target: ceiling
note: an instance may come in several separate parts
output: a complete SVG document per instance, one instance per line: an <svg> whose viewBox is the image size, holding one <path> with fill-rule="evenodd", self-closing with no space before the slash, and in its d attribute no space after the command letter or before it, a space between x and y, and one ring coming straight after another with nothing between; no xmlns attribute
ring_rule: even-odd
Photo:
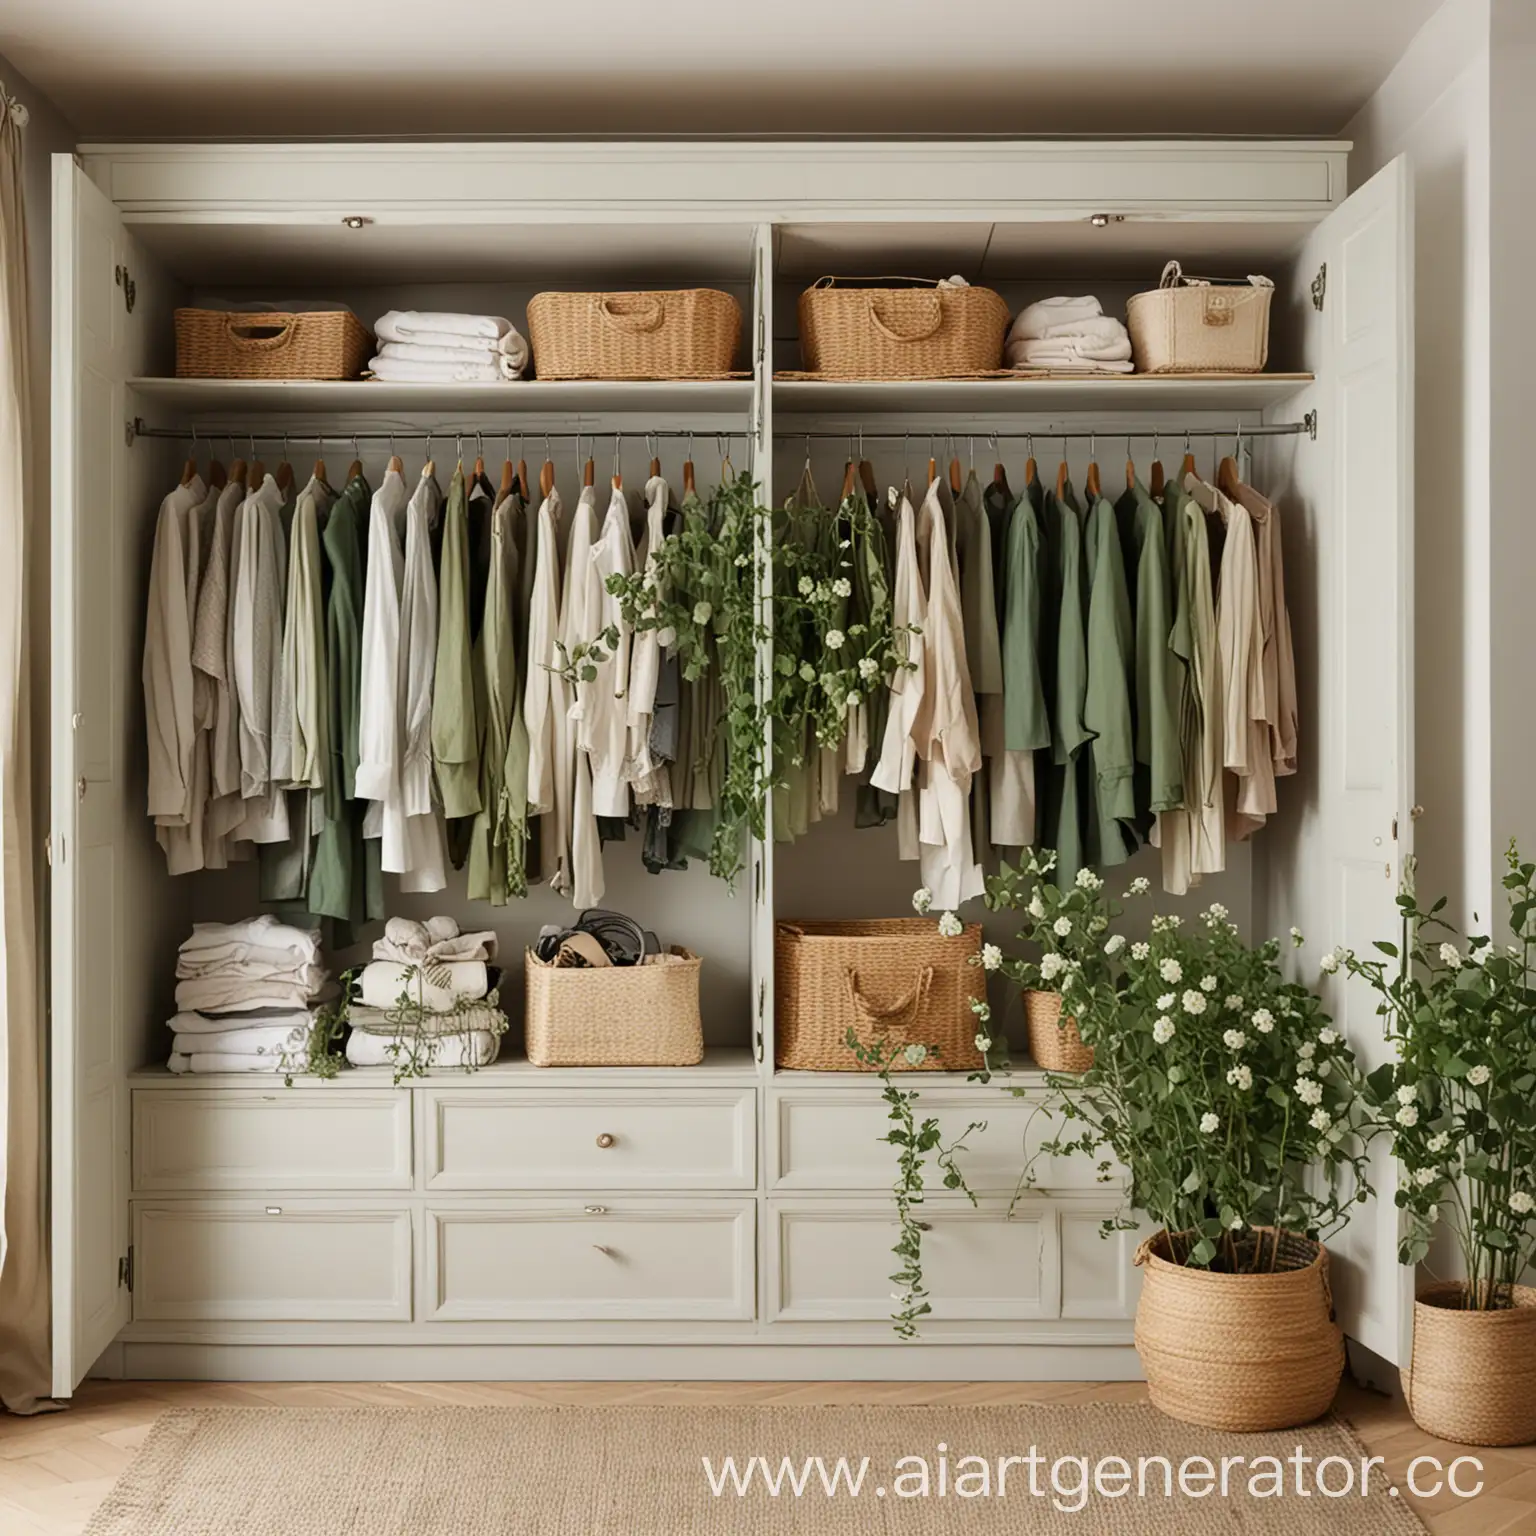
<svg viewBox="0 0 1536 1536"><path fill-rule="evenodd" d="M1380 83L1439 0L933 0L566 0L436 0L428 7L402 0L144 0L6 0L0 11L0 53L68 116L83 138L609 134L1169 134L1336 134Z"/></svg>

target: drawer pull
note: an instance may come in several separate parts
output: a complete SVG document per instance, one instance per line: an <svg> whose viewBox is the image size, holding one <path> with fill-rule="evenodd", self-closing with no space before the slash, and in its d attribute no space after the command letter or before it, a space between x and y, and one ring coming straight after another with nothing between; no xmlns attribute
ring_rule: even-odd
<svg viewBox="0 0 1536 1536"><path fill-rule="evenodd" d="M605 1132L599 1134L596 1139L596 1145L602 1149L608 1149L613 1147L616 1142L616 1137L610 1133Z"/></svg>
<svg viewBox="0 0 1536 1536"><path fill-rule="evenodd" d="M282 1207L278 1206L267 1206L264 1213L270 1216L277 1216L283 1214Z"/></svg>
<svg viewBox="0 0 1536 1536"><path fill-rule="evenodd" d="M607 1245L597 1244L593 1245L595 1251L607 1257L612 1258L615 1256L613 1249Z"/></svg>
<svg viewBox="0 0 1536 1536"><path fill-rule="evenodd" d="M585 1213L592 1215L607 1214L608 1208L601 1205L588 1205L584 1207Z"/></svg>

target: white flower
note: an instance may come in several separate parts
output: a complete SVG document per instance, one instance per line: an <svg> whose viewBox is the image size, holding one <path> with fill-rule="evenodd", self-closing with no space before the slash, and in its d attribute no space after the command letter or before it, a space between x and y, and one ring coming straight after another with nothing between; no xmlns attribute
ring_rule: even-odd
<svg viewBox="0 0 1536 1536"><path fill-rule="evenodd" d="M1330 1028L1325 1027L1319 1031L1318 1039L1320 1043L1330 1046L1338 1042L1340 1038L1337 1032Z"/></svg>
<svg viewBox="0 0 1536 1536"><path fill-rule="evenodd" d="M1398 1103L1402 1105L1413 1103L1417 1098L1416 1088L1410 1085L1405 1085L1397 1088L1396 1095Z"/></svg>
<svg viewBox="0 0 1536 1536"><path fill-rule="evenodd" d="M807 661L802 663L799 669L799 674L802 679L807 682L813 682L816 678L816 673L814 668L811 663Z"/></svg>
<svg viewBox="0 0 1536 1536"><path fill-rule="evenodd" d="M700 601L695 606L693 612L693 621L695 625L702 626L709 622L713 613L712 605L706 601Z"/></svg>
<svg viewBox="0 0 1536 1536"><path fill-rule="evenodd" d="M1212 1112L1207 1112L1202 1117L1199 1123L1199 1129L1202 1134L1210 1135L1218 1130L1220 1123L1219 1116Z"/></svg>
<svg viewBox="0 0 1536 1536"><path fill-rule="evenodd" d="M1227 1081L1243 1091L1251 1089L1253 1080L1251 1068L1246 1065L1240 1065L1228 1070Z"/></svg>
<svg viewBox="0 0 1536 1536"><path fill-rule="evenodd" d="M749 557L744 553L736 556L734 563L736 567L743 568L747 566L749 562Z"/></svg>
<svg viewBox="0 0 1536 1536"><path fill-rule="evenodd" d="M1426 1188L1438 1182L1440 1175L1437 1169L1431 1168L1421 1168L1413 1173L1413 1183L1421 1188Z"/></svg>
<svg viewBox="0 0 1536 1536"><path fill-rule="evenodd" d="M1000 968L1003 960L1003 955L999 946L989 943L983 945L981 952L981 965L985 970L994 971Z"/></svg>
<svg viewBox="0 0 1536 1536"><path fill-rule="evenodd" d="M828 650L836 651L841 648L846 638L841 630L831 629L826 634L824 642Z"/></svg>
<svg viewBox="0 0 1536 1536"><path fill-rule="evenodd" d="M846 598L852 594L852 583L846 578L839 578L832 583L832 591L837 597Z"/></svg>
<svg viewBox="0 0 1536 1536"><path fill-rule="evenodd" d="M1321 1084L1311 1078L1298 1078L1294 1090L1296 1097L1304 1104L1311 1106L1320 1105L1323 1095L1323 1090Z"/></svg>
<svg viewBox="0 0 1536 1536"><path fill-rule="evenodd" d="M1445 965L1453 970L1459 970L1463 964L1463 959L1458 950L1453 944L1448 942L1440 944L1439 953L1440 958Z"/></svg>
<svg viewBox="0 0 1536 1536"><path fill-rule="evenodd" d="M1132 945L1131 950L1132 958L1138 961L1143 960L1150 954L1150 945L1143 941L1138 941Z"/></svg>
<svg viewBox="0 0 1536 1536"><path fill-rule="evenodd" d="M1214 993L1218 985L1217 978L1212 975L1207 975L1201 979L1199 984L1202 991L1206 992L1207 994Z"/></svg>
<svg viewBox="0 0 1536 1536"><path fill-rule="evenodd" d="M1223 1035L1224 1042L1229 1049L1236 1050L1241 1049L1247 1042L1247 1038L1243 1031L1229 1028Z"/></svg>
<svg viewBox="0 0 1536 1536"><path fill-rule="evenodd" d="M1325 973L1332 974L1338 970L1340 962L1339 954L1335 951L1330 951L1322 956L1319 962L1320 969Z"/></svg>
<svg viewBox="0 0 1536 1536"><path fill-rule="evenodd" d="M1326 1109L1318 1108L1313 1112L1309 1122L1312 1127L1320 1131L1328 1131L1332 1125L1332 1118Z"/></svg>
<svg viewBox="0 0 1536 1536"><path fill-rule="evenodd" d="M926 887L921 887L912 894L912 905L915 911L921 915L926 915L932 907L933 898L931 890Z"/></svg>
<svg viewBox="0 0 1536 1536"><path fill-rule="evenodd" d="M1514 1191L1509 1197L1508 1203L1510 1210L1522 1216L1528 1214L1536 1207L1536 1203L1531 1194L1525 1191Z"/></svg>
<svg viewBox="0 0 1536 1536"><path fill-rule="evenodd" d="M871 657L867 656L859 659L858 668L861 677L867 681L874 679L879 674L879 664Z"/></svg>
<svg viewBox="0 0 1536 1536"><path fill-rule="evenodd" d="M1441 1132L1430 1138L1427 1144L1428 1150L1434 1153L1442 1152L1449 1144L1449 1137L1447 1133Z"/></svg>
<svg viewBox="0 0 1536 1536"><path fill-rule="evenodd" d="M1160 963L1159 972L1163 980L1172 983L1177 983L1182 980L1183 974L1182 967L1176 959L1168 958Z"/></svg>
<svg viewBox="0 0 1536 1536"><path fill-rule="evenodd" d="M1315 1053L1316 1046L1313 1042L1307 1041L1298 1045L1297 1050L1298 1056L1304 1061L1309 1061Z"/></svg>
<svg viewBox="0 0 1536 1536"><path fill-rule="evenodd" d="M1047 953L1042 957L1039 967L1040 974L1042 979L1048 981L1052 980L1068 969L1065 957L1056 953Z"/></svg>
<svg viewBox="0 0 1536 1536"><path fill-rule="evenodd" d="M1471 1086L1478 1087L1485 1085L1490 1079L1491 1075L1490 1068L1484 1064L1478 1064L1470 1069L1467 1074L1467 1081Z"/></svg>
<svg viewBox="0 0 1536 1536"><path fill-rule="evenodd" d="M1126 941L1123 934L1112 934L1104 944L1104 954L1112 956L1119 952L1125 945Z"/></svg>
<svg viewBox="0 0 1536 1536"><path fill-rule="evenodd" d="M1301 947L1305 942L1303 934L1299 927L1293 926L1290 929L1290 937L1294 946Z"/></svg>
<svg viewBox="0 0 1536 1536"><path fill-rule="evenodd" d="M1033 917L1038 920L1043 918L1045 914L1044 907L1037 890L1032 896L1026 910Z"/></svg>
<svg viewBox="0 0 1536 1536"><path fill-rule="evenodd" d="M1269 1009L1261 1007L1251 1015L1251 1023L1262 1033L1270 1033L1274 1026L1274 1017Z"/></svg>
<svg viewBox="0 0 1536 1536"><path fill-rule="evenodd" d="M1127 894L1131 896L1139 896L1147 893L1150 888L1150 880L1146 877L1140 876L1133 879L1128 890Z"/></svg>
<svg viewBox="0 0 1536 1536"><path fill-rule="evenodd" d="M965 927L953 911L945 911L938 920L938 932L945 937L956 937L961 935Z"/></svg>
<svg viewBox="0 0 1536 1536"><path fill-rule="evenodd" d="M1155 1041L1160 1044L1165 1044L1175 1036L1176 1027L1171 1017L1163 1015L1154 1022L1152 1034Z"/></svg>
<svg viewBox="0 0 1536 1536"><path fill-rule="evenodd" d="M1102 888L1103 880L1090 869L1085 868L1078 871L1075 881L1076 886L1080 889L1090 891L1096 891Z"/></svg>
<svg viewBox="0 0 1536 1536"><path fill-rule="evenodd" d="M1229 1229L1234 1231L1242 1229L1245 1224L1244 1218L1240 1216L1234 1215L1229 1223Z"/></svg>
<svg viewBox="0 0 1536 1536"><path fill-rule="evenodd" d="M1072 921L1066 916L1059 916L1052 925L1053 933L1064 938L1072 932Z"/></svg>
<svg viewBox="0 0 1536 1536"><path fill-rule="evenodd" d="M807 576L803 576L799 579L798 588L800 595L808 597L814 592L815 584L811 577Z"/></svg>
<svg viewBox="0 0 1536 1536"><path fill-rule="evenodd" d="M1234 994L1229 994L1224 1000L1224 1006L1231 1011L1239 1011L1243 1006L1243 999L1240 995Z"/></svg>
<svg viewBox="0 0 1536 1536"><path fill-rule="evenodd" d="M1194 990L1185 990L1182 999L1182 1006L1185 1012L1197 1016L1205 1012L1207 1005L1207 1000L1203 994Z"/></svg>
<svg viewBox="0 0 1536 1536"><path fill-rule="evenodd" d="M974 1043L977 1051L985 1055L992 1047L993 1042L990 1038L979 1033L975 1038Z"/></svg>
<svg viewBox="0 0 1536 1536"><path fill-rule="evenodd" d="M1165 1011L1174 1007L1177 1000L1177 995L1172 991L1161 994L1157 1000L1157 1007L1161 1010Z"/></svg>
<svg viewBox="0 0 1536 1536"><path fill-rule="evenodd" d="M1226 919L1229 915L1228 910L1223 904L1218 902L1210 904L1206 912L1206 918L1219 921Z"/></svg>
<svg viewBox="0 0 1536 1536"><path fill-rule="evenodd" d="M971 998L969 1006L974 1015L983 1022L990 1020L991 1014L990 1005L982 998Z"/></svg>
<svg viewBox="0 0 1536 1536"><path fill-rule="evenodd" d="M1409 1105L1401 1108L1397 1111L1395 1118L1396 1122L1405 1127L1413 1127L1418 1123L1419 1113L1416 1105Z"/></svg>
<svg viewBox="0 0 1536 1536"><path fill-rule="evenodd" d="M1168 1067L1167 1072L1168 1081L1172 1084L1177 1084L1183 1080L1184 1076L1184 1069L1176 1063Z"/></svg>
<svg viewBox="0 0 1536 1536"><path fill-rule="evenodd" d="M908 1064L915 1067L922 1064L927 1054L927 1048L921 1044L914 1043L906 1046L903 1053L904 1057Z"/></svg>

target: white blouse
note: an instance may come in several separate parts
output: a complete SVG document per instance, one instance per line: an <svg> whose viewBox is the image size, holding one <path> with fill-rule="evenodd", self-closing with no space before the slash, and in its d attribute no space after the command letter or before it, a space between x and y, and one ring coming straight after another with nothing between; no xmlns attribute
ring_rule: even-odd
<svg viewBox="0 0 1536 1536"><path fill-rule="evenodd" d="M606 890L593 796L592 769L588 754L578 746L585 735L584 715L588 701L579 688L568 708L568 730L563 740L557 739L558 773L572 784L569 862L555 888L581 909L598 903ZM576 506L569 535L560 621L560 638L567 658L579 645L591 642L601 627L600 585L595 594L592 573L594 547L598 542L594 488L584 487Z"/></svg>
<svg viewBox="0 0 1536 1536"><path fill-rule="evenodd" d="M562 500L554 488L538 507L532 585L530 590L524 713L529 739L527 798L529 816L553 816L540 830L540 874L557 890L568 891L571 797L572 782L564 770L569 702L555 643L561 637L561 586L560 527Z"/></svg>

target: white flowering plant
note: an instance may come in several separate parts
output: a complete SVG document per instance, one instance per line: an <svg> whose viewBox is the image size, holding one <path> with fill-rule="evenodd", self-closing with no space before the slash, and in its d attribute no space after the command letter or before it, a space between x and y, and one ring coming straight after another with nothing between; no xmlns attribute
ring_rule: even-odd
<svg viewBox="0 0 1536 1536"><path fill-rule="evenodd" d="M1080 1033L1095 1050L1093 1066L1084 1074L1047 1074L1047 1096L1038 1111L1066 1122L1029 1160L1021 1188L1034 1184L1043 1159L1071 1155L1094 1157L1105 1182L1128 1171L1127 1209L1105 1222L1106 1231L1135 1228L1137 1211L1166 1229L1176 1263L1233 1273L1268 1271L1277 1263L1277 1242L1256 1229L1281 1228L1322 1240L1345 1223L1352 1205L1369 1197L1364 1143L1376 1124L1354 1056L1310 989L1284 977L1278 939L1250 948L1218 903L1187 927L1175 916L1154 917L1148 940L1128 952L1118 981L1095 983L1092 1006L1078 1015Z"/></svg>
<svg viewBox="0 0 1536 1536"><path fill-rule="evenodd" d="M1463 935L1445 921L1443 897L1425 909L1416 895L1412 864L1398 902L1402 926L1398 942L1378 941L1369 959L1342 949L1325 958L1325 967L1359 977L1372 987L1396 1057L1369 1075L1369 1091L1389 1131L1402 1175L1395 1200L1404 1217L1398 1258L1407 1265L1426 1258L1437 1223L1444 1218L1462 1258L1468 1310L1497 1310L1512 1306L1512 1288L1536 1258L1536 1119L1530 1106L1536 1086L1536 865L1522 860L1511 842L1504 877L1511 942L1496 944L1489 935Z"/></svg>

